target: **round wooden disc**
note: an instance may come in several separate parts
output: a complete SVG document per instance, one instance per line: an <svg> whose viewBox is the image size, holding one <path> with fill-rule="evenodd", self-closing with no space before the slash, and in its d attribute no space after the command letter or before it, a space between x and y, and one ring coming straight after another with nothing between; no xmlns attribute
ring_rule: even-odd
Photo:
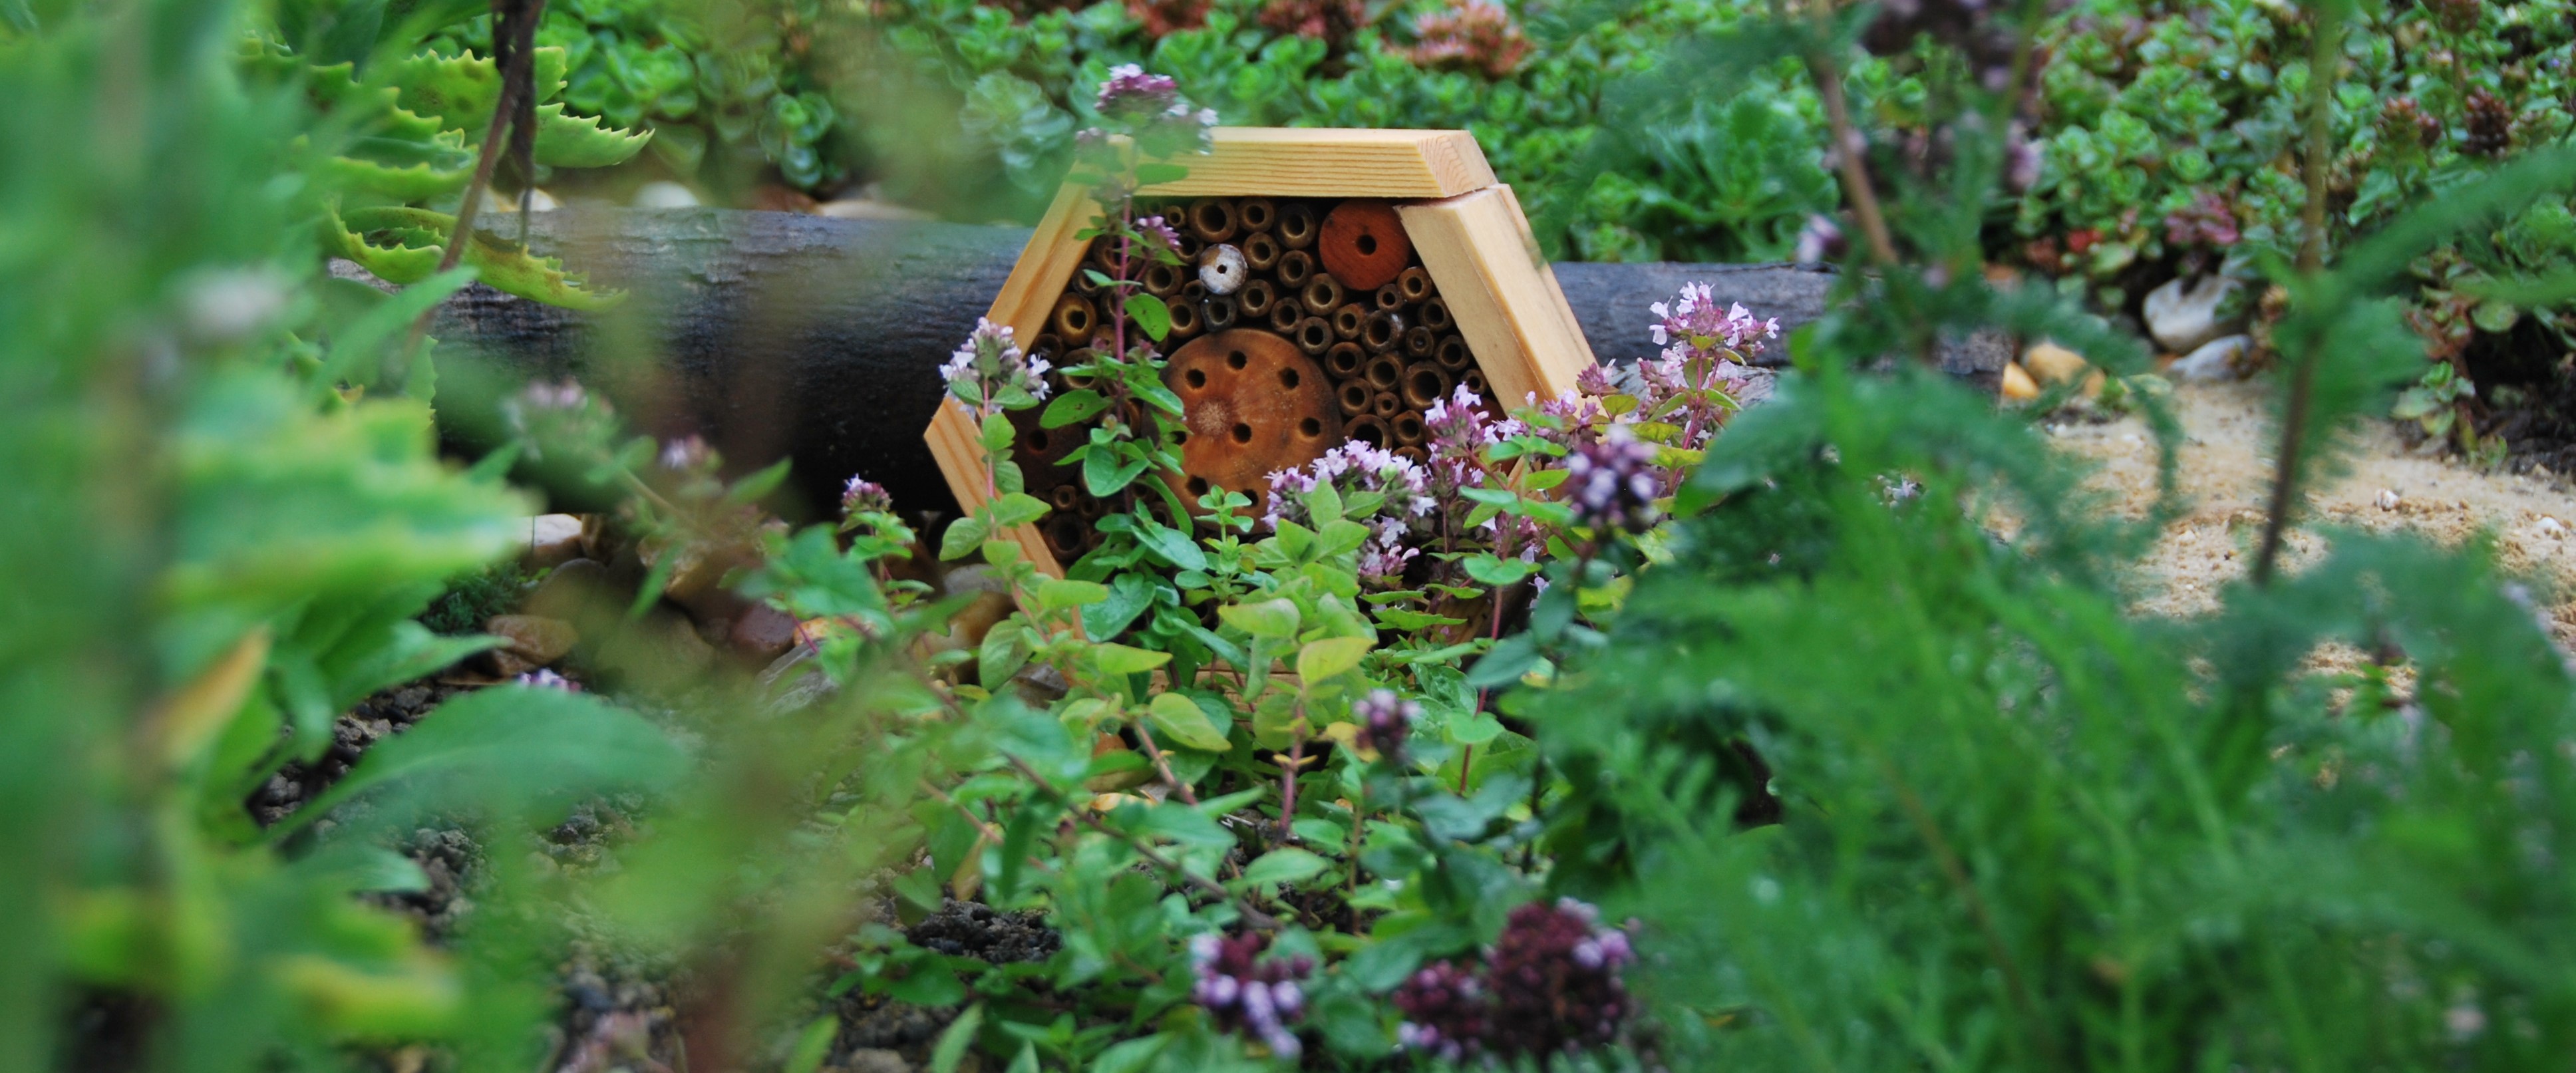
<svg viewBox="0 0 2576 1073"><path fill-rule="evenodd" d="M1164 382L1183 400L1186 426L1181 475L1166 475L1192 504L1210 485L1252 496L1257 511L1266 507L1268 474L1312 462L1338 443L1342 416L1323 368L1284 338L1260 329L1237 328L1205 336L1178 348L1165 369Z"/></svg>
<svg viewBox="0 0 2576 1073"><path fill-rule="evenodd" d="M1347 200L1332 210L1323 223L1317 249L1324 267L1347 291L1370 292L1396 279L1409 264L1412 248L1396 210L1382 201Z"/></svg>

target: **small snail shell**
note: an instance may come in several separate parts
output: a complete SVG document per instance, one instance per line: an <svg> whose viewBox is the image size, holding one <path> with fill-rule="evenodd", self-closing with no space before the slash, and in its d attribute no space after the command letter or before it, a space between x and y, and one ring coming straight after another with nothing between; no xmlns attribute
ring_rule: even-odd
<svg viewBox="0 0 2576 1073"><path fill-rule="evenodd" d="M1211 295L1226 295L1235 292L1247 278L1248 266L1242 251L1232 244L1219 243L1208 246L1199 256L1198 278Z"/></svg>

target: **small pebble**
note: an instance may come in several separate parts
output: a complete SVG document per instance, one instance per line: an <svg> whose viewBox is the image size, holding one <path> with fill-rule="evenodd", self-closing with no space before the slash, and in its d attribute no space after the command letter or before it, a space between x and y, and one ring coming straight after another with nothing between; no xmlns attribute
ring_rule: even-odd
<svg viewBox="0 0 2576 1073"><path fill-rule="evenodd" d="M2383 489L2378 492L2375 500L2379 509L2386 511L2396 510L2400 503L2399 494L2390 489Z"/></svg>
<svg viewBox="0 0 2576 1073"><path fill-rule="evenodd" d="M2537 528L2541 535L2553 538L2564 538L2569 532L2568 526L2552 516L2543 516L2538 523Z"/></svg>

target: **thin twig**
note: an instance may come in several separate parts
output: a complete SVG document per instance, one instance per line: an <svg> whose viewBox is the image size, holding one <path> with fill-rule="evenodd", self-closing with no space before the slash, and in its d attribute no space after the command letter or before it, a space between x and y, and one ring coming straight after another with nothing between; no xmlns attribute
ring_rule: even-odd
<svg viewBox="0 0 2576 1073"><path fill-rule="evenodd" d="M515 124L521 91L528 88L533 52L533 29L543 12L546 0L530 0L525 19L516 25L524 37L513 42L508 64L499 72L501 84L496 95L494 112L473 173L436 270L441 274L453 269L460 263L466 243L470 241L481 201L488 192L493 171L503 148L505 133ZM415 318L395 368L384 370L387 382L407 378L437 308L425 309ZM494 19L494 52L501 50L504 20Z"/></svg>
<svg viewBox="0 0 2576 1073"><path fill-rule="evenodd" d="M2330 139L2330 111L2340 56L2341 21L2319 5L2314 15L2306 157L2303 163L2307 198L2302 213L2303 233L2297 266L2302 276L2312 278L2323 269L2326 245ZM2268 586L2274 574L2289 518L2296 503L2297 481L2310 414L2316 368L2322 357L2311 341L2293 361L2266 521L2250 576L2257 587Z"/></svg>

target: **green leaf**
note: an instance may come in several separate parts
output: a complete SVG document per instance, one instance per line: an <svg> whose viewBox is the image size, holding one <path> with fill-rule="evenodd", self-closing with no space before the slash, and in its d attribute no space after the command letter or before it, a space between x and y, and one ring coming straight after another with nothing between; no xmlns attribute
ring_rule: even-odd
<svg viewBox="0 0 2576 1073"><path fill-rule="evenodd" d="M382 206L352 209L332 219L325 236L339 252L388 282L409 285L432 277L456 223L453 217L423 209ZM587 290L581 277L565 272L559 260L534 255L478 228L463 250L462 262L474 267L482 281L499 290L548 304L585 311L605 310L624 302L623 292Z"/></svg>
<svg viewBox="0 0 2576 1073"><path fill-rule="evenodd" d="M1198 545L1185 533L1148 520L1142 523L1135 532L1139 542L1170 565L1187 570L1204 570L1208 568L1208 561Z"/></svg>
<svg viewBox="0 0 2576 1073"><path fill-rule="evenodd" d="M981 444L988 453L1000 453L1008 451L1016 438L1016 432L1008 417L997 411L984 417L979 431Z"/></svg>
<svg viewBox="0 0 2576 1073"><path fill-rule="evenodd" d="M1434 626L1463 624L1466 620L1398 608L1380 608L1373 615L1383 624L1393 629L1406 632L1413 632Z"/></svg>
<svg viewBox="0 0 2576 1073"><path fill-rule="evenodd" d="M1283 597L1256 603L1223 606L1218 610L1221 621L1255 637L1275 639L1284 639L1296 636L1300 620L1298 608L1292 600Z"/></svg>
<svg viewBox="0 0 2576 1073"><path fill-rule="evenodd" d="M1171 657L1169 653L1152 651L1114 643L1104 643L1093 646L1094 661L1105 674L1120 676L1148 671L1168 663Z"/></svg>
<svg viewBox="0 0 2576 1073"><path fill-rule="evenodd" d="M1148 720L1156 731L1186 747L1209 752L1223 752L1231 747L1227 735L1213 723L1199 705L1183 694L1167 692L1156 696L1148 707Z"/></svg>
<svg viewBox="0 0 2576 1073"><path fill-rule="evenodd" d="M795 1045L781 1068L781 1073L816 1073L829 1054L837 1035L841 1023L837 1014L827 1014L811 1021L799 1034Z"/></svg>
<svg viewBox="0 0 2576 1073"><path fill-rule="evenodd" d="M1490 586L1499 587L1516 584L1538 571L1538 564L1516 559L1502 559L1489 553L1479 553L1460 559L1461 566L1472 579Z"/></svg>
<svg viewBox="0 0 2576 1073"><path fill-rule="evenodd" d="M943 534L939 556L943 561L963 558L978 549L989 532L989 528L982 519L970 517L953 520Z"/></svg>
<svg viewBox="0 0 2576 1073"><path fill-rule="evenodd" d="M687 758L658 728L591 695L540 688L500 685L446 701L406 733L377 742L347 776L267 831L272 842L284 839L352 797L372 791L394 792L415 810L468 805L484 812L522 812L546 796L568 803L581 795L616 788L655 788L676 781L687 769ZM397 810L380 808L378 815L390 821Z"/></svg>
<svg viewBox="0 0 2576 1073"><path fill-rule="evenodd" d="M1310 686L1355 669L1364 655L1373 647L1373 640L1361 637L1342 637L1315 641L1302 646L1297 659L1298 675Z"/></svg>
<svg viewBox="0 0 2576 1073"><path fill-rule="evenodd" d="M1505 729L1494 716L1488 713L1479 712L1467 718L1451 722L1447 728L1449 739L1463 745L1480 745L1500 735Z"/></svg>
<svg viewBox="0 0 2576 1073"><path fill-rule="evenodd" d="M1150 294L1139 293L1128 296L1124 303L1126 313L1148 337L1158 342L1163 340L1168 335L1171 325L1170 309L1163 299Z"/></svg>
<svg viewBox="0 0 2576 1073"><path fill-rule="evenodd" d="M1040 423L1043 428L1054 429L1081 422L1097 415L1108 408L1109 400L1097 391L1090 389L1072 389L1063 393L1050 402L1042 414Z"/></svg>
<svg viewBox="0 0 2576 1073"><path fill-rule="evenodd" d="M989 629L978 650L978 681L987 690L999 689L1020 671L1031 653L1025 630L1012 623L1006 623Z"/></svg>
<svg viewBox="0 0 2576 1073"><path fill-rule="evenodd" d="M1134 170L1135 181L1140 186L1153 186L1177 182L1188 177L1189 169L1183 165L1160 161L1150 161L1137 164Z"/></svg>
<svg viewBox="0 0 2576 1073"><path fill-rule="evenodd" d="M1122 490L1145 471L1148 463L1140 458L1121 464L1112 453L1095 444L1084 459L1083 474L1086 488L1097 497L1108 497Z"/></svg>
<svg viewBox="0 0 2576 1073"><path fill-rule="evenodd" d="M1293 847L1283 847L1265 854L1248 864L1235 884L1246 887L1278 883L1294 883L1322 873L1330 868L1330 862L1313 852Z"/></svg>
<svg viewBox="0 0 2576 1073"><path fill-rule="evenodd" d="M1049 611L1100 603L1110 597L1110 587L1094 582L1065 579L1048 579L1037 584L1035 595L1041 608Z"/></svg>
<svg viewBox="0 0 2576 1073"><path fill-rule="evenodd" d="M1114 638L1122 633L1153 605L1156 589L1162 582L1149 575L1133 571L1120 574L1111 581L1105 601L1085 606L1082 614L1084 629L1091 638L1103 640Z"/></svg>
<svg viewBox="0 0 2576 1073"><path fill-rule="evenodd" d="M944 1030L935 1045L930 1060L930 1073L955 1073L968 1048L972 1043L984 1016L984 1004L978 1003L970 1007Z"/></svg>
<svg viewBox="0 0 2576 1073"><path fill-rule="evenodd" d="M1027 524L1035 521L1044 516L1050 509L1048 502L1023 493L1009 493L1004 495L991 506L991 525L996 529Z"/></svg>

